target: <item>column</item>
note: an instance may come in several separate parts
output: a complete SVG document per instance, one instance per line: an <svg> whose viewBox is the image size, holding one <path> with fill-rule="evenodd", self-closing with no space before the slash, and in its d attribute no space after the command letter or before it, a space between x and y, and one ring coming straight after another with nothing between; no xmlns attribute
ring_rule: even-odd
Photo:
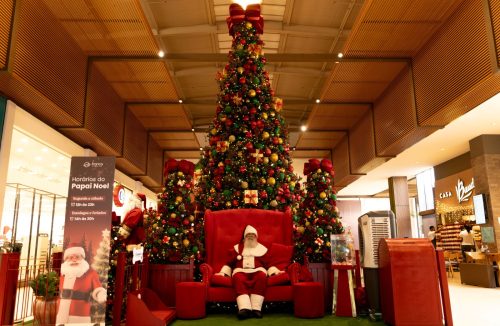
<svg viewBox="0 0 500 326"><path fill-rule="evenodd" d="M396 217L397 225L397 238L412 237L411 229L411 225L409 203L408 186L407 181L407 177L399 177L391 177L388 179L389 187L390 205L392 210Z"/></svg>

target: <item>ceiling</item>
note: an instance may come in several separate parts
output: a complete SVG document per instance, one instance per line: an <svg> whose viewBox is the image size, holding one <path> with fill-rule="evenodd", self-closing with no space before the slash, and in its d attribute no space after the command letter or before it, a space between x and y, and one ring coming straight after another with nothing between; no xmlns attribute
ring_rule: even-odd
<svg viewBox="0 0 500 326"><path fill-rule="evenodd" d="M473 39L480 29L483 16L473 16L484 6L482 1L386 0L263 0L261 13L264 19L264 51L274 93L284 100L283 114L288 125L293 159L332 157L338 174L335 180L342 196L373 195L387 189L387 177L405 175L412 179L414 173L453 157L458 151L448 151L446 155L417 146L446 130L445 126L500 90L498 67L500 60L479 57L484 52L491 52L500 33L495 35L495 42ZM53 125L79 143L89 135L99 138L97 144L129 160L131 175L143 174L149 157L135 162L127 157L136 157L142 153L123 149L128 136L118 134L111 144L99 125L100 119L112 126L111 113L98 113L95 119L88 119L87 106L119 106L103 94L91 101L88 94L104 88L102 82L94 83L92 72L97 70L126 107L125 116L130 112L163 152L163 158L199 159L201 147L207 144L207 127L215 116L218 87L215 75L224 68L231 42L226 22L231 1L227 0L42 0L46 7L63 28L52 31L55 46L64 46L65 52L72 54L73 61L45 62L47 69L62 70L56 65L64 62L69 77L49 76L51 80L24 80L61 107L68 116L50 116ZM75 90L75 100L68 94L60 94L46 82L59 79ZM26 0L23 5L32 6L29 15L42 10L40 1ZM85 72L86 80L75 83L71 74L79 74L78 66ZM35 54L18 47L16 53L34 61ZM65 31L79 48L72 47L58 34ZM410 159L403 160L407 152L425 158L416 163ZM498 16L500 6L488 0L492 13ZM26 66L20 64L14 71L14 77L21 75ZM37 28L33 18L26 14L30 28ZM33 65L36 69L25 75L33 75L45 67ZM39 48L47 48L46 39L40 38ZM126 126L126 117L115 124L121 127ZM7 93L0 79L0 91ZM445 137L459 137L450 131ZM304 124L308 131L299 130ZM492 22L494 29L500 24ZM163 57L157 55L161 49Z"/></svg>

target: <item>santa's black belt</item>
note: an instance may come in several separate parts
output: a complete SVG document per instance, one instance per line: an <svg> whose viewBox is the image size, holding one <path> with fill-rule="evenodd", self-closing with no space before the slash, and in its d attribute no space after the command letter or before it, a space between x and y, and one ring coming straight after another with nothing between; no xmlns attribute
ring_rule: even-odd
<svg viewBox="0 0 500 326"><path fill-rule="evenodd" d="M61 294L61 298L64 299L80 300L89 301L90 297L90 294L85 292L78 291L74 291L69 289L63 289L62 293Z"/></svg>

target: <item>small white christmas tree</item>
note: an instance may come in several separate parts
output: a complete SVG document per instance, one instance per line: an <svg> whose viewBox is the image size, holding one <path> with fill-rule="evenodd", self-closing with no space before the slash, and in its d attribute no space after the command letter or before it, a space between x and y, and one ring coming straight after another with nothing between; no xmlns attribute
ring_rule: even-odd
<svg viewBox="0 0 500 326"><path fill-rule="evenodd" d="M110 231L106 229L102 231L102 239L97 250L92 263L91 267L98 273L100 281L102 284L103 288L107 289L108 277L108 272L110 268L109 264L110 262ZM104 323L105 319L106 305L94 302L92 306L92 323Z"/></svg>

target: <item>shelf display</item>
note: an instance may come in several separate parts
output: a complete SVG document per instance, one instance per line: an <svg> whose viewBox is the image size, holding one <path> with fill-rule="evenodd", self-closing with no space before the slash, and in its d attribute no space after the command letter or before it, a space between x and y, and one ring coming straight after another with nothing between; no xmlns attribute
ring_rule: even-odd
<svg viewBox="0 0 500 326"><path fill-rule="evenodd" d="M461 239L459 236L460 231L462 227L462 224L453 224L451 225L447 225L439 226L436 235L436 247L439 249L453 251L461 251Z"/></svg>

